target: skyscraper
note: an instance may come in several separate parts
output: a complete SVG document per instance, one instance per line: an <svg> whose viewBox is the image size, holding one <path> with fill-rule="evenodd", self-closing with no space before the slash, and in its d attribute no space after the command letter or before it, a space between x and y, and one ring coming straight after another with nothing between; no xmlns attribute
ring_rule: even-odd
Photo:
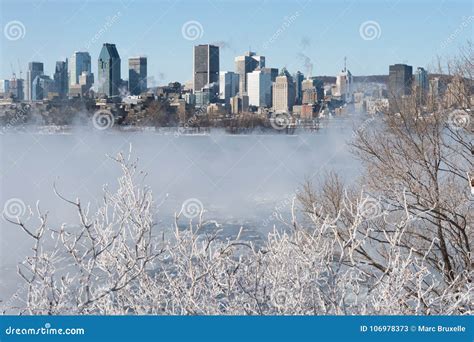
<svg viewBox="0 0 474 342"><path fill-rule="evenodd" d="M85 72L92 74L91 67L91 55L87 52L82 52L76 51L71 57L67 63L68 69L69 85L75 85L79 84L79 78L82 73Z"/></svg>
<svg viewBox="0 0 474 342"><path fill-rule="evenodd" d="M243 95L247 93L247 74L259 68L265 68L265 57L256 55L256 53L249 51L244 55L235 57L235 68L237 75L238 73L240 78L239 91L240 95Z"/></svg>
<svg viewBox="0 0 474 342"><path fill-rule="evenodd" d="M227 107L231 106L230 105L230 99L235 96L238 92L239 84L239 75L233 72L229 71L223 71L219 73L220 78L219 81L219 98L224 101Z"/></svg>
<svg viewBox="0 0 474 342"><path fill-rule="evenodd" d="M422 67L418 67L415 73L415 81L416 85L425 90L426 91L427 91L429 87L428 80L428 72Z"/></svg>
<svg viewBox="0 0 474 342"><path fill-rule="evenodd" d="M48 98L48 93L53 91L54 89L54 82L49 76L45 75L38 75L33 81L31 91L31 100L34 101L40 101Z"/></svg>
<svg viewBox="0 0 474 342"><path fill-rule="evenodd" d="M43 74L44 68L43 63L39 62L31 62L28 64L28 68L26 82L26 98L28 101L32 101L32 86L34 79L38 76Z"/></svg>
<svg viewBox="0 0 474 342"><path fill-rule="evenodd" d="M128 61L129 63L129 91L131 95L138 95L147 90L147 57L130 57Z"/></svg>
<svg viewBox="0 0 474 342"><path fill-rule="evenodd" d="M319 80L312 78L307 78L302 83L302 104L315 104L321 101L324 97L323 82Z"/></svg>
<svg viewBox="0 0 474 342"><path fill-rule="evenodd" d="M272 76L268 68L267 71L259 69L247 74L247 91L249 99L249 105L253 106L262 107L271 107L272 103L272 97L271 99L272 91Z"/></svg>
<svg viewBox="0 0 474 342"><path fill-rule="evenodd" d="M294 78L295 80L295 91L296 95L295 104L301 104L302 98L302 83L304 79L304 74L299 71L297 71Z"/></svg>
<svg viewBox="0 0 474 342"><path fill-rule="evenodd" d="M347 70L345 66L344 69L337 75L336 80L336 96L340 96L343 101L347 103L352 101L352 95L353 79L352 75L349 70Z"/></svg>
<svg viewBox="0 0 474 342"><path fill-rule="evenodd" d="M399 97L411 94L412 80L412 67L404 64L389 65L389 76L388 87L389 97Z"/></svg>
<svg viewBox="0 0 474 342"><path fill-rule="evenodd" d="M212 88L211 84L215 83L217 85L219 81L219 47L217 46L207 44L205 45L200 45L194 46L193 77L193 89L195 93L202 90L206 86L210 87Z"/></svg>
<svg viewBox="0 0 474 342"><path fill-rule="evenodd" d="M99 94L103 94L109 97L114 97L119 95L119 89L121 82L121 62L120 57L116 48L115 44L104 43L99 56L98 63L98 83L99 81L98 92Z"/></svg>
<svg viewBox="0 0 474 342"><path fill-rule="evenodd" d="M294 104L295 96L294 82L289 72L284 68L283 68L273 84L273 110L276 112L284 112L288 113L291 111Z"/></svg>
<svg viewBox="0 0 474 342"><path fill-rule="evenodd" d="M67 64L68 66L67 59L65 60L67 61L57 61L56 64L54 76L53 75L55 88L56 91L59 95L59 97L63 98L67 96L68 90L68 69Z"/></svg>

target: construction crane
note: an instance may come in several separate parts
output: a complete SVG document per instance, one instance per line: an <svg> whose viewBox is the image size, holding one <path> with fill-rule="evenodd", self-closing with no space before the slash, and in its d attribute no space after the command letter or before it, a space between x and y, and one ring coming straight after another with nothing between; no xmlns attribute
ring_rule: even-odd
<svg viewBox="0 0 474 342"><path fill-rule="evenodd" d="M19 57L17 60L19 69L19 74L21 80L22 78L22 71L20 62Z"/></svg>
<svg viewBox="0 0 474 342"><path fill-rule="evenodd" d="M16 80L16 75L14 71L13 65L14 64L10 63L12 74L12 79L15 80Z"/></svg>

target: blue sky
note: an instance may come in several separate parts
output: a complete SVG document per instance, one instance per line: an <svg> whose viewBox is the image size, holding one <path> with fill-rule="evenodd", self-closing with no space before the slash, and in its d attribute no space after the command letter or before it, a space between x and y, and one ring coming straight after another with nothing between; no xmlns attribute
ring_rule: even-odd
<svg viewBox="0 0 474 342"><path fill-rule="evenodd" d="M182 82L192 78L192 49L194 44L217 43L221 45L220 58L221 70L234 70L233 57L251 49L266 56L267 66L280 68L286 66L292 73L298 70L307 73L312 64L312 75L334 75L342 68L344 56L347 56L348 66L354 75L387 74L389 64L404 62L414 66L433 67L437 56L454 55L460 46L473 36L473 6L470 0L444 1L434 0L328 1L288 0L284 1L254 0L225 0L171 0L165 1L137 0L107 1L45 0L0 0L0 19L2 30L0 45L0 78L9 78L11 74L10 63L18 74L18 59L25 75L28 61L44 61L46 74L53 74L55 60L63 60L77 50L84 50L87 45L93 61L93 72L97 74L97 58L103 42L115 43L122 59L122 78L128 78L127 57L143 54L148 57L148 75L154 77L157 85L176 80ZM203 28L196 40L184 39L182 32L183 24L196 20ZM20 21L26 29L18 40L9 40L4 28L12 21ZM375 22L375 38L363 37L360 31L361 25L367 22Z"/></svg>

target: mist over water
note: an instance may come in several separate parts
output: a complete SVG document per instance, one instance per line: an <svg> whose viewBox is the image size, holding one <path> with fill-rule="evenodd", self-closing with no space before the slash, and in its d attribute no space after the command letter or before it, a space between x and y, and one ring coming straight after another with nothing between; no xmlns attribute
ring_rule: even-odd
<svg viewBox="0 0 474 342"><path fill-rule="evenodd" d="M209 135L179 135L150 132L135 132L99 131L88 128L77 127L69 134L40 134L34 129L21 132L5 132L0 135L0 149L1 181L0 202L2 209L5 202L12 198L18 198L34 209L38 200L43 211L48 211L48 225L55 228L64 222L73 225L78 223L77 214L72 206L59 199L53 192L54 181L59 191L68 199L80 198L83 204L90 202L92 208L100 204L103 184L107 184L114 191L121 170L116 162L107 157L122 152L126 154L132 145L132 159L139 159L139 168L147 173L144 183L152 188L156 205L160 204L157 215L157 231L170 228L174 220L174 213L179 212L185 200L192 198L198 199L204 206L206 219L216 220L229 235L235 235L242 225L246 230L247 238L262 238L278 221L271 219L276 206L282 215L288 217L292 197L306 179L318 180L326 171L335 170L348 180L354 180L359 173L359 165L349 153L347 143L350 139L354 128L362 118L352 119L330 119L328 126L317 132L296 132L293 136L282 133L264 134L230 135L221 130L212 130ZM16 273L17 264L30 254L33 240L18 228L2 219L0 225L0 300L8 299L23 282ZM36 220L32 218L30 227L35 227Z"/></svg>

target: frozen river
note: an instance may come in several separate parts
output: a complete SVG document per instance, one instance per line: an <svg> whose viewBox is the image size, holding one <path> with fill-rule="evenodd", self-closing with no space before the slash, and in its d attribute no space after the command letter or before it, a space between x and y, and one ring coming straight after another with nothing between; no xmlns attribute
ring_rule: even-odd
<svg viewBox="0 0 474 342"><path fill-rule="evenodd" d="M170 227L175 212L179 210L187 199L198 199L207 212L206 217L215 220L231 233L242 225L248 229L248 238L262 236L277 222L270 219L276 207L283 208L282 215L288 215L290 199L306 178L316 180L330 170L335 170L352 179L358 174L358 167L348 151L347 144L355 124L338 122L316 133L272 134L229 135L216 129L208 135L196 136L161 134L150 132L104 132L82 129L76 129L68 134L40 134L36 132L4 133L0 134L1 181L0 202L2 209L9 200L18 199L27 206L34 207L38 200L42 209L49 212L49 225L54 226L63 222L76 223L78 218L72 207L55 196L52 186L55 181L58 188L67 198L80 197L82 202L98 203L104 183L114 189L119 171L117 164L106 156L128 151L130 143L134 159L139 157L139 166L148 173L146 184L152 187L156 203L163 202L157 215L158 227ZM0 300L7 301L22 283L16 273L16 265L27 255L31 254L32 239L16 227L1 218L0 229Z"/></svg>

